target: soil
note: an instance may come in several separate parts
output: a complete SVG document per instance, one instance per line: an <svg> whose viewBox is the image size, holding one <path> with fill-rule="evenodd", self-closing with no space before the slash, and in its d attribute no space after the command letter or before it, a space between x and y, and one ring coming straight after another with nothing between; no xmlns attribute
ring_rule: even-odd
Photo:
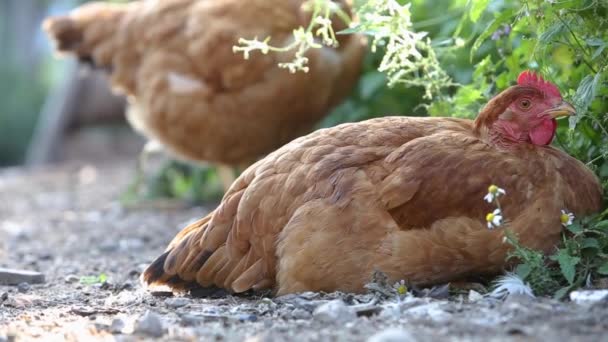
<svg viewBox="0 0 608 342"><path fill-rule="evenodd" d="M0 287L0 341L56 340L81 341L108 340L129 341L133 340L276 341L302 340L363 341L374 335L374 341L403 341L468 340L472 341L535 340L605 340L608 329L608 300L586 305L520 296L509 296L505 301L475 295L454 295L446 299L422 298L409 295L385 298L373 293L364 295L308 293L277 298L223 296L213 299L150 292L140 286L139 276L145 266L161 253L174 234L187 223L206 214L214 205L199 207L161 205L124 208L118 199L134 176L133 161L115 161L104 165L65 164L36 170L6 169L0 172L0 267L38 271L45 275L45 283Z"/></svg>

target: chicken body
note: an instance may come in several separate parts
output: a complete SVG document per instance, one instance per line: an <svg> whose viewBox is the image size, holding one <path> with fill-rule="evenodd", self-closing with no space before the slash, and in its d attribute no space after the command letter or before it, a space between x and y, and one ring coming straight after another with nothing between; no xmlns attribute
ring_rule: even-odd
<svg viewBox="0 0 608 342"><path fill-rule="evenodd" d="M293 59L293 53L272 53L265 55L255 51L249 60L231 50L241 37L246 39L272 37L270 44L282 46L290 42L294 28L309 25L309 13L302 9L303 0L171 0L155 1L149 0L120 4L98 3L86 4L64 17L50 18L44 24L45 29L56 42L59 51L71 53L110 72L112 85L127 96L131 106L128 115L133 126L147 136L160 142L178 156L195 161L205 161L228 165L246 165L295 138L309 132L313 126L349 93L359 76L365 45L360 36L342 36L339 49L325 48L312 50L308 53L310 72L292 74L276 65ZM333 23L337 31L346 26L337 18Z"/></svg>
<svg viewBox="0 0 608 342"><path fill-rule="evenodd" d="M601 188L595 175L580 162L555 148L524 142L505 147L497 143L487 130L495 121L504 118L513 95L498 97L489 104L476 121L452 118L425 118L387 117L323 129L289 143L247 169L233 185L215 211L178 234L165 252L146 271L143 278L148 284L162 284L181 289L195 282L204 287L218 287L237 292L270 288L278 295L304 291L336 291L362 292L374 269L382 271L393 281L404 279L416 284L432 284L457 280L470 275L498 273L505 265L505 257L511 246L503 241L505 227L514 232L524 246L550 252L560 240L560 210L568 210L579 216L599 210L601 203ZM506 222L500 229L489 230L484 217L496 207L482 200L490 184L496 184L507 191L500 200Z"/></svg>

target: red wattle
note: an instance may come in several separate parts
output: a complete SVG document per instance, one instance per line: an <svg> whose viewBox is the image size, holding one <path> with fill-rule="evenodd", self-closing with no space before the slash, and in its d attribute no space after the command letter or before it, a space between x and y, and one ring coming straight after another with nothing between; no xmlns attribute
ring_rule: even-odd
<svg viewBox="0 0 608 342"><path fill-rule="evenodd" d="M557 122L554 118L549 120L543 120L539 125L534 128L529 132L529 136L533 144L538 145L549 145L554 137L556 132Z"/></svg>

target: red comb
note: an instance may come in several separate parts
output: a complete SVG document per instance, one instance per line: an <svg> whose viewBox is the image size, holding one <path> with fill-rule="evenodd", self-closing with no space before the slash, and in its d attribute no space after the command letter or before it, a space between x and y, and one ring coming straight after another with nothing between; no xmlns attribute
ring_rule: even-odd
<svg viewBox="0 0 608 342"><path fill-rule="evenodd" d="M528 86L536 88L542 91L546 95L551 96L562 97L557 87L553 84L549 82L544 80L541 76L529 70L526 70L519 74L517 81L518 85L524 86Z"/></svg>

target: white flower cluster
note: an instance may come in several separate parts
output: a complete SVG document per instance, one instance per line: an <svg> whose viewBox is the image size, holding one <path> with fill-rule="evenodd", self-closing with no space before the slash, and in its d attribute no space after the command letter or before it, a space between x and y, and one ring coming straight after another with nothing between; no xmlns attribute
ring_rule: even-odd
<svg viewBox="0 0 608 342"><path fill-rule="evenodd" d="M381 46L386 47L386 52L379 67L379 71L387 73L390 86L400 83L410 86L420 86L425 88L425 98L431 99L433 95L441 93L441 89L454 85L450 78L440 65L426 32L414 32L411 20L410 3L401 6L397 0L367 0L365 4L358 9L357 14L361 22L348 32L360 32L373 36L372 45L373 51Z"/></svg>
<svg viewBox="0 0 608 342"><path fill-rule="evenodd" d="M281 47L269 45L270 37L260 40L256 37L250 40L242 38L238 40L239 45L233 47L233 52L236 53L242 52L245 59L249 59L251 53L255 51L259 51L263 54L270 52L286 52L296 50L292 61L278 64L278 67L288 69L292 74L298 71L309 72L308 59L305 55L308 50L313 49L319 49L324 46L337 47L338 43L332 24L331 17L335 14L349 25L350 21L349 16L343 11L340 5L330 0L309 0L303 4L303 9L312 12L312 20L307 28L300 27L293 31L293 41L288 45Z"/></svg>

